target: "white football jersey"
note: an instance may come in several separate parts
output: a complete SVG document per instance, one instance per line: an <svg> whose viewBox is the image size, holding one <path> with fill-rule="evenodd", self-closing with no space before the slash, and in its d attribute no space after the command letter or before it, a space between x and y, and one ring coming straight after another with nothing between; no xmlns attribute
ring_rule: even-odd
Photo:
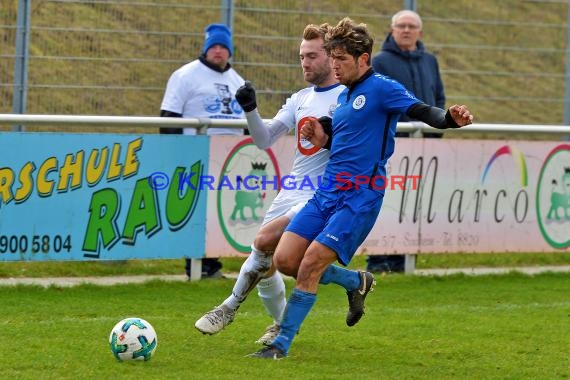
<svg viewBox="0 0 570 380"><path fill-rule="evenodd" d="M238 88L244 84L244 79L232 68L223 72L218 72L209 68L197 59L174 71L168 81L161 106L161 110L169 111L181 114L184 118L245 119L245 113L234 97ZM243 129L217 128L208 128L208 135L228 134L233 135L243 135ZM184 134L195 134L195 128L184 128Z"/></svg>
<svg viewBox="0 0 570 380"><path fill-rule="evenodd" d="M308 178L315 187L318 187L320 178L324 172L325 167L329 159L329 150L323 149L316 147L306 140L300 138L299 130L308 118L319 118L324 116L328 116L332 118L333 113L336 108L338 95L346 88L342 85L338 84L324 88L310 87L301 90L291 96L282 107L274 118L287 126L290 132L295 127L296 146L294 163L290 175L294 177L297 184Z"/></svg>

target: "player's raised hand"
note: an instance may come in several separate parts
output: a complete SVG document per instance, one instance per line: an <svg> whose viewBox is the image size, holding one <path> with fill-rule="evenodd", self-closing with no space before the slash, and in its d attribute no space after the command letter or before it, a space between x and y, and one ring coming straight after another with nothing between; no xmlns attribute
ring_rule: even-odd
<svg viewBox="0 0 570 380"><path fill-rule="evenodd" d="M256 94L255 89L252 85L250 81L245 81L244 85L238 88L236 92L235 97L238 102L245 112L250 112L257 108L256 99Z"/></svg>
<svg viewBox="0 0 570 380"><path fill-rule="evenodd" d="M455 123L461 127L472 124L473 120L473 116L465 105L458 105L456 104L451 106L448 110Z"/></svg>

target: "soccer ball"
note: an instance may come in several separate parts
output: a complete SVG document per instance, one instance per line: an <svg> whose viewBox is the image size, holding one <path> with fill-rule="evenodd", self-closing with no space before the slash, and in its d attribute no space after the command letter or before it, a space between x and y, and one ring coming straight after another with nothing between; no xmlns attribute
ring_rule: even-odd
<svg viewBox="0 0 570 380"><path fill-rule="evenodd" d="M155 331L151 324L145 320L140 318L126 318L117 323L113 328L109 337L110 348L117 360L121 361L140 360L149 361L157 348L157 336Z"/></svg>

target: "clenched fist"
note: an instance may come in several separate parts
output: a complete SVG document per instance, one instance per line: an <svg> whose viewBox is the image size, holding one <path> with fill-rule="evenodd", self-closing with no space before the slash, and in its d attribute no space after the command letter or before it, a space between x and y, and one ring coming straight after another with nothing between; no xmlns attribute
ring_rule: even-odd
<svg viewBox="0 0 570 380"><path fill-rule="evenodd" d="M238 102L245 112L250 112L257 108L255 88L252 85L250 81L245 81L245 84L238 88L236 92L235 97Z"/></svg>

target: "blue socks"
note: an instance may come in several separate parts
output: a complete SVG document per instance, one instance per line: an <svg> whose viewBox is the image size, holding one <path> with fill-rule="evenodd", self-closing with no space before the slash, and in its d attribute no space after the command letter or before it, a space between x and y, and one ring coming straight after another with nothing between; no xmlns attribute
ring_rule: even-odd
<svg viewBox="0 0 570 380"><path fill-rule="evenodd" d="M276 339L270 345L278 348L287 354L294 338L299 330L302 323L310 311L316 300L316 294L307 292L294 288L289 298L280 326L280 332ZM333 265L330 265L325 271L321 277L320 284L326 284L333 283L343 286L348 292L357 289L360 285L360 274L356 271L350 270Z"/></svg>
<svg viewBox="0 0 570 380"><path fill-rule="evenodd" d="M325 271L322 276L319 282L321 284L325 284L334 283L344 287L347 291L351 291L359 288L361 280L360 275L357 271L350 270L334 265L330 265Z"/></svg>
<svg viewBox="0 0 570 380"><path fill-rule="evenodd" d="M280 332L276 339L271 344L271 346L277 347L285 353L288 353L289 348L302 323L310 311L316 300L316 294L305 292L294 288L289 298L280 326Z"/></svg>

